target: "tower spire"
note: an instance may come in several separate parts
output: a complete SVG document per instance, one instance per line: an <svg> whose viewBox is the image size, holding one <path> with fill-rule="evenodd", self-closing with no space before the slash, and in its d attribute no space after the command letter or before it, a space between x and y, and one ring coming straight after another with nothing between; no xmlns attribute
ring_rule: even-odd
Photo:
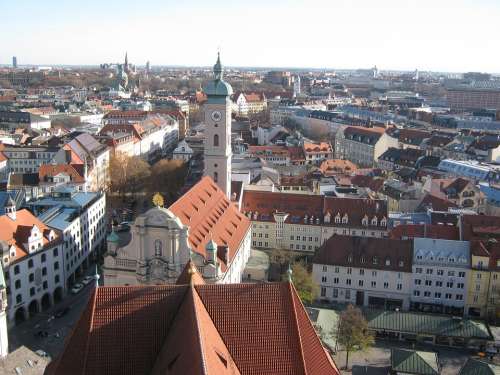
<svg viewBox="0 0 500 375"><path fill-rule="evenodd" d="M220 61L220 51L218 51L217 55L217 59L216 63L213 68L214 74L216 80L222 80L223 76L223 70L222 65Z"/></svg>

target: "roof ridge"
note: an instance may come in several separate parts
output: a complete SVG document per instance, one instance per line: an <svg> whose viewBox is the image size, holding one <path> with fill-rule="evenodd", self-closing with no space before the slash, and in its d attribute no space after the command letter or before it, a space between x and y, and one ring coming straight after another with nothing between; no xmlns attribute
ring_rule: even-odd
<svg viewBox="0 0 500 375"><path fill-rule="evenodd" d="M290 292L288 294L291 301L292 306L292 310L294 318L294 325L298 339L299 343L301 362L304 372L305 375L307 375L307 367L305 361L303 346L302 338L300 334L297 311L296 310L296 305L295 301L293 297L293 293L296 292L295 288L292 282L290 282L290 281L286 283L287 287Z"/></svg>
<svg viewBox="0 0 500 375"><path fill-rule="evenodd" d="M203 368L203 374L207 374L206 361L204 347L202 344L202 339L200 330L200 326L198 312L196 306L195 296L194 293L198 293L191 282L187 291L187 297L191 299L192 306L194 313L196 329L197 337L199 348L201 355L202 364ZM205 306L202 307L206 310ZM198 298L202 299L198 295Z"/></svg>
<svg viewBox="0 0 500 375"><path fill-rule="evenodd" d="M429 369L433 372L436 373L436 370L427 362L425 358L420 355L421 351L414 350L413 355L415 355L422 361L424 366ZM437 363L437 357L435 353L433 353L435 358Z"/></svg>
<svg viewBox="0 0 500 375"><path fill-rule="evenodd" d="M90 339L90 335L92 331L94 320L98 290L99 289L95 288L93 293L92 300L92 306L90 319L89 326L89 330L86 339L84 357L82 373L85 374L86 372L87 363L89 348Z"/></svg>

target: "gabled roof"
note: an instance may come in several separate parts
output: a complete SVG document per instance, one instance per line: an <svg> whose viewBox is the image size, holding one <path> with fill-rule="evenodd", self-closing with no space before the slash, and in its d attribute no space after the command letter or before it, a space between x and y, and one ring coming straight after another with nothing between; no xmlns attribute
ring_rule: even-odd
<svg viewBox="0 0 500 375"><path fill-rule="evenodd" d="M180 219L183 224L189 226L189 242L193 250L205 256L206 257L205 246L209 240L213 239L219 246L228 246L230 260L233 259L250 227L250 221L238 211L237 207L232 203L210 177L205 176L195 185L172 205L168 208L172 213ZM221 264L225 272L224 264Z"/></svg>
<svg viewBox="0 0 500 375"><path fill-rule="evenodd" d="M27 242L30 235L31 229L35 226L39 229L43 237L43 246L49 244L48 233L52 230L42 222L29 211L27 209L23 209L16 212L16 221L5 215L0 216L0 241L3 241L9 245L14 245L16 249L16 257L10 261L15 260L28 256L28 251L24 247ZM58 235L56 232L54 241L58 241Z"/></svg>
<svg viewBox="0 0 500 375"><path fill-rule="evenodd" d="M39 169L39 177L40 181L46 181L48 177L53 177L57 175L62 173L66 174L70 176L72 182L76 182L78 183L85 182L84 178L72 165L68 164L55 164L57 165L49 164L42 164Z"/></svg>
<svg viewBox="0 0 500 375"><path fill-rule="evenodd" d="M174 285L139 287L100 287L94 291L83 314L65 344L65 349L58 359L50 364L45 374L49 375L124 374L177 374L181 375L228 374L259 375L263 374L284 375L304 375L309 374L336 375L340 373L323 347L291 283L248 284Z"/></svg>
<svg viewBox="0 0 500 375"><path fill-rule="evenodd" d="M477 359L469 358L465 364L460 370L459 375L500 375L500 366Z"/></svg>
<svg viewBox="0 0 500 375"><path fill-rule="evenodd" d="M427 209L431 208L436 211L448 211L449 208L456 208L457 206L453 203L449 201L435 196L431 194L427 194L422 200L418 206L415 210L417 212L427 211Z"/></svg>
<svg viewBox="0 0 500 375"><path fill-rule="evenodd" d="M440 371L439 367L437 354L434 352L429 352L401 349L391 349L391 367L393 371L407 374L424 375L439 375Z"/></svg>
<svg viewBox="0 0 500 375"><path fill-rule="evenodd" d="M389 233L389 237L394 239L409 238L413 238L418 237L440 239L455 240L459 240L459 230L457 226L443 225L421 224L402 224L393 228Z"/></svg>

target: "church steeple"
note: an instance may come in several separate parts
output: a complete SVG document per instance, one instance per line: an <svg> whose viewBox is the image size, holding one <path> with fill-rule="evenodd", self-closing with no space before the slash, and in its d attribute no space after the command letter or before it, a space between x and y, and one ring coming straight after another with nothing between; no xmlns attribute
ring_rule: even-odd
<svg viewBox="0 0 500 375"><path fill-rule="evenodd" d="M220 52L218 52L218 55L216 63L213 68L215 79L217 81L219 81L223 79L223 69L220 60Z"/></svg>

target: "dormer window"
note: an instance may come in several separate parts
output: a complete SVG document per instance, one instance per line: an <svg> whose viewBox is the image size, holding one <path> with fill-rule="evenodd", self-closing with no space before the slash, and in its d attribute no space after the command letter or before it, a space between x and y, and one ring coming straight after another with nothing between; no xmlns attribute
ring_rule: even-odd
<svg viewBox="0 0 500 375"><path fill-rule="evenodd" d="M390 266L391 265L391 261L390 258L386 258L385 263L386 266Z"/></svg>
<svg viewBox="0 0 500 375"><path fill-rule="evenodd" d="M331 216L330 213L327 213L324 217L325 224L326 223L330 223Z"/></svg>
<svg viewBox="0 0 500 375"><path fill-rule="evenodd" d="M379 257L375 256L373 258L373 264L376 265L378 264L378 258Z"/></svg>
<svg viewBox="0 0 500 375"><path fill-rule="evenodd" d="M383 218L382 218L380 222L380 226L385 227L386 227L387 221L385 217Z"/></svg>
<svg viewBox="0 0 500 375"><path fill-rule="evenodd" d="M404 261L402 260L400 260L398 264L399 264L399 267L403 267L404 265Z"/></svg>
<svg viewBox="0 0 500 375"><path fill-rule="evenodd" d="M364 255L362 257L361 255L360 261L363 265L366 261L366 259Z"/></svg>
<svg viewBox="0 0 500 375"><path fill-rule="evenodd" d="M335 223L337 223L337 224L341 222L341 219L340 214L337 214L335 218Z"/></svg>
<svg viewBox="0 0 500 375"><path fill-rule="evenodd" d="M417 255L416 259L417 257L417 260L422 260L423 258L423 256L421 255Z"/></svg>
<svg viewBox="0 0 500 375"><path fill-rule="evenodd" d="M353 257L351 253L348 257L347 261L349 262L347 263L352 263L353 261Z"/></svg>
<svg viewBox="0 0 500 375"><path fill-rule="evenodd" d="M450 263L454 263L455 262L455 258L453 257L449 257L448 260Z"/></svg>
<svg viewBox="0 0 500 375"><path fill-rule="evenodd" d="M373 217L373 219L371 221L371 225L373 226L377 226L378 222L378 221L377 217Z"/></svg>
<svg viewBox="0 0 500 375"><path fill-rule="evenodd" d="M365 216L362 220L362 225L364 226L368 226L368 218L365 214Z"/></svg>
<svg viewBox="0 0 500 375"><path fill-rule="evenodd" d="M348 215L346 214L345 213L342 219L342 224L347 224L348 222Z"/></svg>

